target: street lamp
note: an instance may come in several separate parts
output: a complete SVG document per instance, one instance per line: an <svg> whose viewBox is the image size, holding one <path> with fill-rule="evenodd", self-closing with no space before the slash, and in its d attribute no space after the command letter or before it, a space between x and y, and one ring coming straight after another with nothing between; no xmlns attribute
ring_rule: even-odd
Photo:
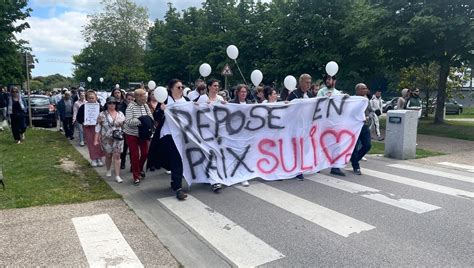
<svg viewBox="0 0 474 268"><path fill-rule="evenodd" d="M91 89L91 85L90 84L92 80L93 79L89 76L88 78L87 76L87 80L89 83L89 89Z"/></svg>
<svg viewBox="0 0 474 268"><path fill-rule="evenodd" d="M100 88L101 92L102 90L102 84L104 80L103 76L102 78L101 76L99 79L101 85Z"/></svg>

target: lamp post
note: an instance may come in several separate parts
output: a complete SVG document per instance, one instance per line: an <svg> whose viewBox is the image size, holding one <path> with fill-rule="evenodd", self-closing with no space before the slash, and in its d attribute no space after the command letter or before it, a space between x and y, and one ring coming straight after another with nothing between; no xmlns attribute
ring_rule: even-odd
<svg viewBox="0 0 474 268"><path fill-rule="evenodd" d="M101 92L102 90L102 84L104 80L103 76L102 78L101 76L99 79L101 85L100 88Z"/></svg>
<svg viewBox="0 0 474 268"><path fill-rule="evenodd" d="M89 82L89 89L91 89L91 83L92 79L89 75L89 77L87 77L87 81Z"/></svg>

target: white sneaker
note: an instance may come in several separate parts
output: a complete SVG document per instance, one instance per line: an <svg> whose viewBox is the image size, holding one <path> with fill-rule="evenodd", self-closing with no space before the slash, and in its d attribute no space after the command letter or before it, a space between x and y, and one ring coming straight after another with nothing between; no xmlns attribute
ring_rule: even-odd
<svg viewBox="0 0 474 268"><path fill-rule="evenodd" d="M363 156L361 160L366 161L367 161L367 158L364 157Z"/></svg>
<svg viewBox="0 0 474 268"><path fill-rule="evenodd" d="M115 179L116 182L118 183L122 183L123 181L120 176L116 176Z"/></svg>
<svg viewBox="0 0 474 268"><path fill-rule="evenodd" d="M248 181L243 181L241 184L242 186L247 187L250 185Z"/></svg>
<svg viewBox="0 0 474 268"><path fill-rule="evenodd" d="M97 167L98 165L97 160L92 160L91 163L92 168L93 167Z"/></svg>
<svg viewBox="0 0 474 268"><path fill-rule="evenodd" d="M84 142L82 140L79 145L82 147L83 146L85 146Z"/></svg>
<svg viewBox="0 0 474 268"><path fill-rule="evenodd" d="M103 162L99 159L97 161L97 165L100 167L104 166Z"/></svg>
<svg viewBox="0 0 474 268"><path fill-rule="evenodd" d="M110 171L109 169L106 173L107 178L108 177L111 177L112 173L111 169Z"/></svg>
<svg viewBox="0 0 474 268"><path fill-rule="evenodd" d="M164 172L167 174L171 174L171 171L167 170Z"/></svg>

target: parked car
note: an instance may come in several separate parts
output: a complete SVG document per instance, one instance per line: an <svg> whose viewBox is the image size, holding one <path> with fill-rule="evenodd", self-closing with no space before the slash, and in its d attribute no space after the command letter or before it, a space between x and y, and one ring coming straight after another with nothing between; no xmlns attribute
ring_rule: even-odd
<svg viewBox="0 0 474 268"><path fill-rule="evenodd" d="M382 111L383 113L387 113L390 110L397 109L397 105L398 97L394 97L396 98L393 98L389 101L383 103Z"/></svg>
<svg viewBox="0 0 474 268"><path fill-rule="evenodd" d="M446 114L461 114L463 111L463 105L457 102L456 100L452 99L447 99L445 102ZM434 111L436 108L436 98L434 98L431 103L431 107L432 107L431 111L435 112Z"/></svg>
<svg viewBox="0 0 474 268"><path fill-rule="evenodd" d="M445 103L446 110L446 114L458 114L458 115L462 113L463 111L463 105L458 103L457 101L452 99L448 99Z"/></svg>
<svg viewBox="0 0 474 268"><path fill-rule="evenodd" d="M31 106L32 120L33 124L38 125L42 124L47 125L50 127L56 127L57 123L56 110L54 104L53 106L50 100L50 97L43 95L31 95ZM26 95L25 100L29 106L30 101ZM27 113L27 123L29 119L29 115Z"/></svg>

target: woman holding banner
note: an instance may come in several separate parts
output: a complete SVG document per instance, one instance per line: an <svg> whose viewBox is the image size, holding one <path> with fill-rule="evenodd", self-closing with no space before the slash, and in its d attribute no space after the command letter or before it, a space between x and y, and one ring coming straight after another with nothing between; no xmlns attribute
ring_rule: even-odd
<svg viewBox="0 0 474 268"><path fill-rule="evenodd" d="M181 81L177 79L172 79L168 84L168 91L169 95L166 101L163 103L158 104L159 109L157 109L153 115L154 119L158 122L158 126L155 132L152 142L152 146L157 149L150 152L148 159L151 163L156 163L155 165L159 166L171 171L171 187L176 193L176 198L179 200L185 200L188 196L182 188L183 168L182 160L180 155L171 135L171 131L165 117L164 112L168 104L179 102L184 102L189 101L189 98L183 96L183 90L184 88Z"/></svg>
<svg viewBox="0 0 474 268"><path fill-rule="evenodd" d="M272 103L277 102L278 98L278 96L277 92L274 87L269 86L265 86L263 94L264 94L264 99L262 103Z"/></svg>

